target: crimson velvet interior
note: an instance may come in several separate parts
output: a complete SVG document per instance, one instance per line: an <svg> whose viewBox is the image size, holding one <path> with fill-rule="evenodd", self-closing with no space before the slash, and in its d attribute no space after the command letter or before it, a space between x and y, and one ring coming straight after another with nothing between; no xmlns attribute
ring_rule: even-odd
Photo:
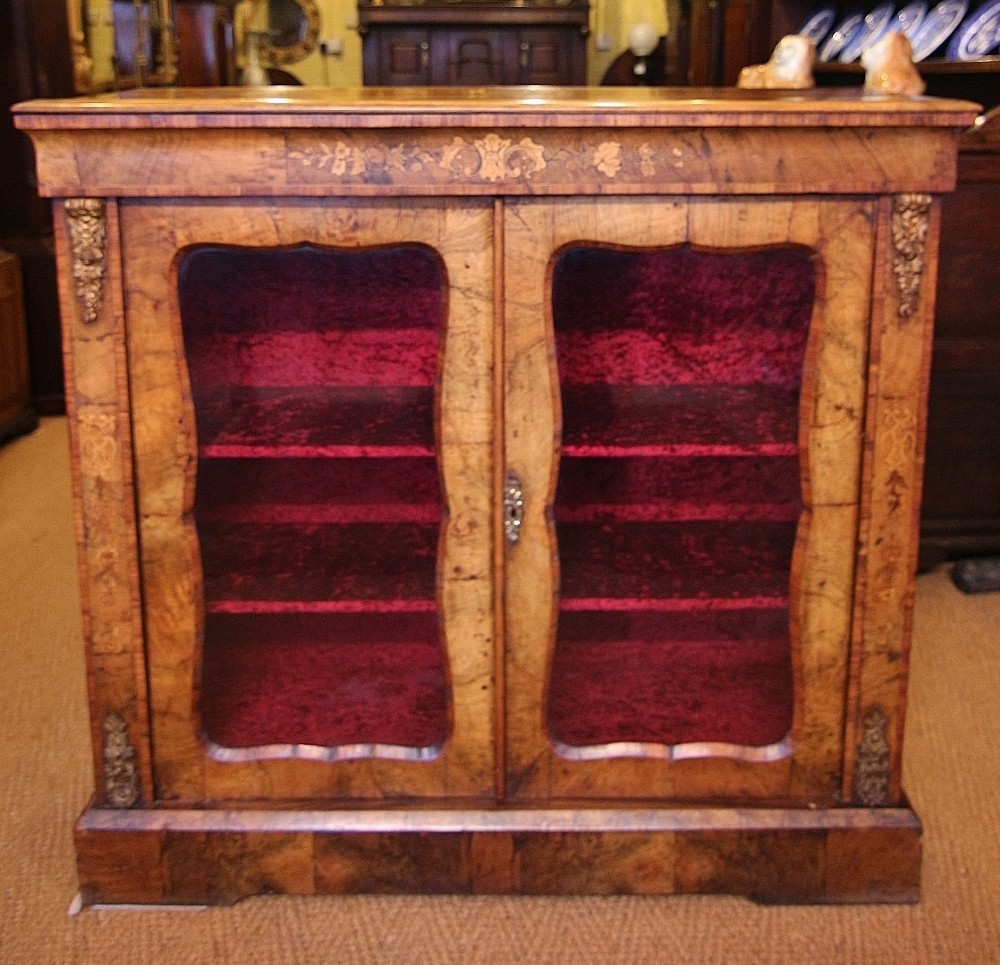
<svg viewBox="0 0 1000 965"><path fill-rule="evenodd" d="M435 253L419 244L356 250L301 245L290 248L199 247L185 253L178 270L179 304L198 435L198 464L194 513L204 580L205 622L200 681L202 722L207 738L223 748L248 748L270 745L313 745L332 748L383 745L426 750L440 745L447 735L450 699L436 601L437 551L443 513L435 440L435 388L443 328L443 270Z"/></svg>
<svg viewBox="0 0 1000 965"><path fill-rule="evenodd" d="M549 690L549 732L566 749L623 743L668 745L714 742L756 747L777 743L789 733L793 708L793 681L788 599L791 558L802 507L798 444L799 396L816 284L811 253L796 246L725 253L688 248L628 249L580 244L561 251L553 267L551 301L562 408L562 443L554 514L560 564L561 600Z"/></svg>

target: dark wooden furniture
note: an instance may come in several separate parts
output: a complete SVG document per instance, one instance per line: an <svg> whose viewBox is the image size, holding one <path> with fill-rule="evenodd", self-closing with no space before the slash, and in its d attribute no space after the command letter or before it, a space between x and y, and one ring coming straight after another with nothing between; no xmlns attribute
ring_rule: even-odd
<svg viewBox="0 0 1000 965"><path fill-rule="evenodd" d="M21 264L30 367L31 392L35 407L44 414L56 414L64 411L64 394L60 342L60 327L49 205L38 197L35 181L33 152L28 137L15 130L9 109L12 104L31 97L62 97L74 94L74 80L65 0L0 0L0 198L0 246L17 257Z"/></svg>
<svg viewBox="0 0 1000 965"><path fill-rule="evenodd" d="M131 0L113 0L112 7L115 25L115 70L117 87L124 88L138 86L176 86L203 87L235 84L237 78L234 56L234 7L237 0L173 0L169 5L160 0L149 0L138 4Z"/></svg>
<svg viewBox="0 0 1000 965"><path fill-rule="evenodd" d="M29 431L37 426L38 417L32 405L29 379L27 337L23 301L20 262L10 253L0 250L0 441L18 433Z"/></svg>
<svg viewBox="0 0 1000 965"><path fill-rule="evenodd" d="M549 85L581 85L586 83L586 47L588 32L589 4L584 0L574 0L562 5L524 5L513 2L454 4L399 5L364 2L358 4L359 26L363 44L363 84L372 86Z"/></svg>
<svg viewBox="0 0 1000 965"><path fill-rule="evenodd" d="M997 285L1000 246L1000 107L985 116L984 122L963 136L959 158L957 191L945 199L942 208L942 238L931 384L921 537L921 566L929 567L944 560L1000 553L1000 436L995 425L1000 408L1000 290Z"/></svg>
<svg viewBox="0 0 1000 965"><path fill-rule="evenodd" d="M178 71L177 86L196 87L233 85L237 82L234 51L234 8L236 0L173 0L173 13L177 42Z"/></svg>
<svg viewBox="0 0 1000 965"><path fill-rule="evenodd" d="M957 139L976 111L961 102L824 93L619 91L612 105L578 92L298 90L273 101L248 91L142 93L22 105L16 119L36 140L41 191L54 199L74 457L96 793L75 830L83 902L226 902L256 892L737 893L772 901L913 901L919 892L920 826L899 785L941 194L954 188Z"/></svg>
<svg viewBox="0 0 1000 965"><path fill-rule="evenodd" d="M670 27L667 39L667 61L670 83L695 86L735 86L741 68L750 64L766 61L772 47L770 26L771 0L666 0Z"/></svg>

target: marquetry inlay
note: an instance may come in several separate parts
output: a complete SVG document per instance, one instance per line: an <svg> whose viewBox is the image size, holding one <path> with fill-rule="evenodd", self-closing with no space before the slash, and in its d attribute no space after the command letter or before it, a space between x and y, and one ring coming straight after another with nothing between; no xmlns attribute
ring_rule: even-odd
<svg viewBox="0 0 1000 965"><path fill-rule="evenodd" d="M473 139L457 135L443 142L427 139L417 142L355 144L340 140L331 143L321 142L308 148L290 150L288 158L303 168L325 173L338 180L364 179L376 177L393 180L442 180L458 183L470 181L491 184L530 182L544 171L560 178L571 175L596 177L602 181L612 181L628 170L630 178L649 179L664 168L683 169L683 152L675 146L669 157L663 152L657 152L648 142L626 145L616 140L603 141L595 145L569 146L563 143L540 143L531 135L515 138L502 133L491 132Z"/></svg>

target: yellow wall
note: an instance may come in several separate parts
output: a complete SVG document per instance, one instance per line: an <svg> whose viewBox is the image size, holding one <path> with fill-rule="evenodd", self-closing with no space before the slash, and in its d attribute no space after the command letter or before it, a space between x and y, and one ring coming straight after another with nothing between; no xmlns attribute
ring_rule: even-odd
<svg viewBox="0 0 1000 965"><path fill-rule="evenodd" d="M343 55L325 57L317 50L301 61L287 68L307 85L328 84L335 86L353 86L361 84L361 44L357 29L356 0L316 0L322 17L321 36L325 38L340 37L343 43ZM628 31L633 23L644 20L654 26L661 35L666 33L666 0L591 0L591 33L588 44L588 78L590 83L597 83L613 59L626 48ZM596 51L596 43L603 34L610 40L610 51L602 52Z"/></svg>
<svg viewBox="0 0 1000 965"><path fill-rule="evenodd" d="M92 60L92 83L98 87L110 87L114 80L114 68L112 59L114 52L114 28L111 7L111 0L88 0L84 15L87 21L85 28L88 50Z"/></svg>
<svg viewBox="0 0 1000 965"><path fill-rule="evenodd" d="M357 28L357 0L316 0L321 16L321 37L325 39L340 38L343 53L324 57L318 48L302 60L284 67L308 85L354 86L361 85L361 43ZM667 30L665 0L591 0L591 32L588 43L588 81L596 85L614 58L626 48L628 29L641 19L650 22L662 36ZM96 84L110 85L112 78L113 29L111 25L111 0L87 0L88 18L88 38L94 63L93 78ZM596 49L602 36L609 40L609 49L603 52ZM253 4L245 2L242 8L245 15Z"/></svg>

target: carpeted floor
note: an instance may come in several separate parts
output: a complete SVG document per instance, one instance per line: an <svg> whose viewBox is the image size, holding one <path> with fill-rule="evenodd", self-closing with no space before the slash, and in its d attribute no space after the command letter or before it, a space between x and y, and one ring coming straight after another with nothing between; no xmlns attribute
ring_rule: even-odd
<svg viewBox="0 0 1000 965"><path fill-rule="evenodd" d="M87 910L74 917L68 913L76 888L69 829L91 793L65 421L48 418L36 433L0 447L0 965L94 963L241 963L437 963L441 965L579 963L692 963L824 965L828 963L986 965L1000 958L1000 593L963 596L942 571L920 577L906 761L906 788L925 825L924 897L918 906L774 908L728 898L484 898L442 897L257 898L225 910Z"/></svg>

